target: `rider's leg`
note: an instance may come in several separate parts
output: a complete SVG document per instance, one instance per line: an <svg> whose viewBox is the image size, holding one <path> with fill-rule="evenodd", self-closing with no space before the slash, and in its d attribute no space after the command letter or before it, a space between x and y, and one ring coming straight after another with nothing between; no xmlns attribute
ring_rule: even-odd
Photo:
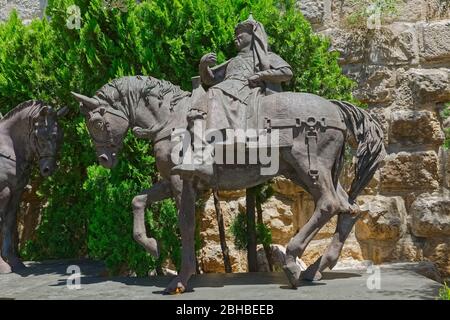
<svg viewBox="0 0 450 320"><path fill-rule="evenodd" d="M189 129L192 139L191 147L192 149L192 157L183 159L183 163L174 167L172 173L186 176L187 175L196 175L204 179L210 179L213 175L213 146L206 139L205 127L206 121L206 114L202 112L197 112L194 116L190 117L190 124Z"/></svg>

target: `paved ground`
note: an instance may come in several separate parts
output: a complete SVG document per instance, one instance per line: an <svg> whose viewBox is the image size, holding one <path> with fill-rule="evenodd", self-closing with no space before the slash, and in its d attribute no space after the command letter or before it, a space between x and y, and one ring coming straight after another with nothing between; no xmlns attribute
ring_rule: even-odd
<svg viewBox="0 0 450 320"><path fill-rule="evenodd" d="M379 271L379 279L376 273L369 274L365 271L357 270L336 271L325 273L324 280L316 283L304 282L297 290L289 289L285 275L281 273L232 274L207 274L194 276L190 284L194 291L182 295L170 296L161 294L172 277L161 277L135 278L117 277L109 278L98 276L104 271L102 263L86 261L76 263L64 262L30 263L27 270L18 274L0 275L0 299L156 299L172 300L195 299L244 299L256 299L260 300L279 299L389 299L435 299L440 284L412 271L399 268L384 268ZM71 290L66 286L70 275L67 272L67 267L72 264L79 264L82 274L80 290Z"/></svg>

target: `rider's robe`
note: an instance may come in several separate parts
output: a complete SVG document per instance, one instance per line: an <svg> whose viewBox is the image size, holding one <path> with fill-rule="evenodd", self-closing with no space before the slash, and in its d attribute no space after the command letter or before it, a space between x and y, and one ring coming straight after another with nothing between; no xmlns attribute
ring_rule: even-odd
<svg viewBox="0 0 450 320"><path fill-rule="evenodd" d="M248 79L258 71L258 64L254 63L254 52L242 53L218 66L212 70L218 82L209 88L200 104L193 107L206 113L206 124L208 129L245 129L246 108L255 101L258 95L264 95L266 91L270 91L281 92L281 85L278 83L264 83L263 87L250 88ZM289 64L276 54L269 52L268 56L270 63L270 69L279 69L285 67L290 67Z"/></svg>

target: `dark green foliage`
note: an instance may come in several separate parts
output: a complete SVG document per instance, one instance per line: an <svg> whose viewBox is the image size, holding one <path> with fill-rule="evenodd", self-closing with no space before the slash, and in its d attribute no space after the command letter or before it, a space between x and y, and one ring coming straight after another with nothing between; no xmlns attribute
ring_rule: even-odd
<svg viewBox="0 0 450 320"><path fill-rule="evenodd" d="M235 218L232 223L230 231L234 238L235 247L240 250L246 250L248 241L247 238L248 233L247 226L247 218L245 213L239 213ZM246 190L254 196L257 215L261 218L256 220L262 220L262 204L266 202L269 198L273 196L274 192L269 180L267 183L256 186ZM256 221L256 240L258 244L262 244L269 247L272 242L272 236L270 228L262 221Z"/></svg>
<svg viewBox="0 0 450 320"><path fill-rule="evenodd" d="M450 300L450 287L448 287L447 283L444 283L443 287L439 289L439 294L438 299L441 300Z"/></svg>
<svg viewBox="0 0 450 320"><path fill-rule="evenodd" d="M63 121L65 140L57 172L39 187L39 193L46 204L36 238L22 250L28 259L92 257L106 260L112 271L117 272L132 270L142 275L169 256L177 266L180 258L175 210L172 201L153 205L147 216L149 228L162 245L162 258L155 263L132 239L131 226L131 201L133 196L149 186L158 179L150 146L129 136L119 166L110 172L97 167L93 148L78 109L78 105L70 95L72 90L89 96L107 82L122 75L144 74L171 81L186 90L191 90L190 78L198 74L198 61L203 54L212 51L217 52L220 62L236 54L233 44L234 25L247 17L251 9L256 18L265 24L273 50L284 58L292 65L295 77L285 89L312 92L330 98L352 100L350 93L353 83L341 74L336 53L329 53L329 42L313 34L310 26L298 11L294 10L294 0L148 0L138 4L133 0L123 0L128 4L128 8L103 8L104 0L49 0L46 13L50 20L36 20L24 27L14 12L8 21L0 24L0 112L4 114L22 101L34 98L46 100L56 105L67 105L71 111L67 119ZM81 13L81 29L70 29L65 25L69 16L67 8L74 4L79 5Z"/></svg>
<svg viewBox="0 0 450 320"><path fill-rule="evenodd" d="M247 250L247 222L246 213L240 212L235 218L232 222L230 229L230 231L234 238L234 243L235 247L239 250ZM257 243L259 244L268 245L272 244L272 237L270 228L266 224L256 223Z"/></svg>
<svg viewBox="0 0 450 320"><path fill-rule="evenodd" d="M445 128L447 129L444 129L445 134L444 147L446 150L450 150L450 128ZM444 121L450 118L450 102L446 104L443 110L441 112L441 116Z"/></svg>

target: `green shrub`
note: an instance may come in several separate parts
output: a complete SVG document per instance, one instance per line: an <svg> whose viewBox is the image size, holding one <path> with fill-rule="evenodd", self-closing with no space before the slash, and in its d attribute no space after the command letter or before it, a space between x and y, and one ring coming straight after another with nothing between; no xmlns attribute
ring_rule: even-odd
<svg viewBox="0 0 450 320"><path fill-rule="evenodd" d="M265 24L272 48L292 65L295 76L286 89L311 92L330 98L353 100L350 93L354 83L341 74L336 53L329 52L329 41L313 34L310 25L295 8L295 0L147 0L138 4L133 0L125 0L127 8L104 8L104 0L49 0L46 14L50 20L35 20L25 27L14 12L6 23L0 23L0 112L5 113L22 101L33 98L46 100L57 105L67 105L71 111L68 118L64 120L65 142L61 154L59 168L55 174L40 185L38 192L46 206L42 212L42 220L35 238L21 251L29 259L92 257L105 260L113 272L133 271L142 274L160 264L164 260L154 261L133 242L131 230L131 198L158 179L150 146L129 136L119 166L110 172L96 166L95 154L77 105L69 92L74 91L90 95L110 80L125 75L141 74L169 80L187 90L191 89L190 78L198 74L198 61L203 54L212 51L217 52L220 62L235 55L233 38L235 24L247 18L251 8L255 17ZM164 257L170 257L175 265L180 264L179 242L174 204L168 201L152 206L147 215L147 222L150 229L161 242ZM68 7L74 4L79 6L81 14L81 29L69 29L66 24L70 14Z"/></svg>
<svg viewBox="0 0 450 320"><path fill-rule="evenodd" d="M234 239L234 244L237 250L247 250L247 220L245 212L239 212L233 220L230 227L230 232ZM257 243L268 245L272 244L272 236L270 228L266 224L257 223L256 226Z"/></svg>
<svg viewBox="0 0 450 320"><path fill-rule="evenodd" d="M439 289L439 294L438 299L441 300L450 300L450 289L447 284L445 282L443 287Z"/></svg>

